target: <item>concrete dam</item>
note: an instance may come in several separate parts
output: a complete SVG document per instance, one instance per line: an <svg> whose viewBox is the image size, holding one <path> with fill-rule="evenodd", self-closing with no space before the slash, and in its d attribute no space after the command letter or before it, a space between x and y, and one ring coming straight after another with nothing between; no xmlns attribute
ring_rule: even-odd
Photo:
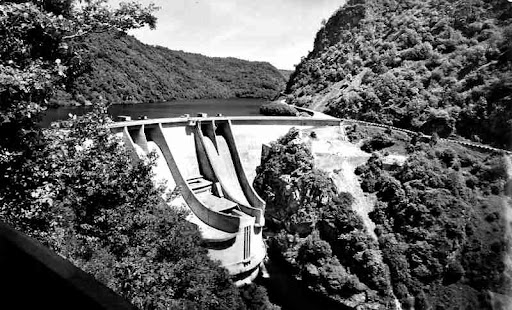
<svg viewBox="0 0 512 310"><path fill-rule="evenodd" d="M187 220L197 225L211 259L220 261L221 265L228 270L237 285L251 282L259 273L266 255L266 248L261 234L265 223L265 203L253 189L252 184L256 174L256 167L260 164L263 146L286 134L293 127L298 129L329 128L342 131L341 120L320 114L307 117L222 117L186 117L118 122L111 125L112 130L121 137L131 153L133 160L137 161L154 152L157 156L154 170L157 178L165 181L166 192L178 191L181 195L181 205L190 211Z"/></svg>

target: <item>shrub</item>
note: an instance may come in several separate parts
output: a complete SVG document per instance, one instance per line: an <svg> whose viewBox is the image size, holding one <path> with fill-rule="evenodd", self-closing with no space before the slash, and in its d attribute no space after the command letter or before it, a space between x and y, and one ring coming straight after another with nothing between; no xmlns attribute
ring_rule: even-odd
<svg viewBox="0 0 512 310"><path fill-rule="evenodd" d="M389 135L382 133L372 137L371 139L364 141L363 145L361 147L362 150L369 153L383 149L391 146L395 144L393 140Z"/></svg>
<svg viewBox="0 0 512 310"><path fill-rule="evenodd" d="M329 243L319 238L318 234L314 233L308 237L306 241L299 249L298 253L297 260L303 264L312 263L316 265L321 265L321 260L329 258L332 256L332 252L331 247Z"/></svg>
<svg viewBox="0 0 512 310"><path fill-rule="evenodd" d="M295 116L299 115L299 111L293 107L287 104L281 103L277 103L273 102L271 103L263 104L260 108L260 113L267 116Z"/></svg>
<svg viewBox="0 0 512 310"><path fill-rule="evenodd" d="M240 288L242 298L247 306L248 310L279 310L280 308L272 304L269 300L266 289L262 286L252 283L251 284L244 286Z"/></svg>

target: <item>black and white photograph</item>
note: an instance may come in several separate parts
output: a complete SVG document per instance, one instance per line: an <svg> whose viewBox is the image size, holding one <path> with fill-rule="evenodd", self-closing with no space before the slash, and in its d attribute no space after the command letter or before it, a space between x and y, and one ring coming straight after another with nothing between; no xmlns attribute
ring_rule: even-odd
<svg viewBox="0 0 512 310"><path fill-rule="evenodd" d="M115 310L512 310L512 0L20 0L0 1L0 309Z"/></svg>

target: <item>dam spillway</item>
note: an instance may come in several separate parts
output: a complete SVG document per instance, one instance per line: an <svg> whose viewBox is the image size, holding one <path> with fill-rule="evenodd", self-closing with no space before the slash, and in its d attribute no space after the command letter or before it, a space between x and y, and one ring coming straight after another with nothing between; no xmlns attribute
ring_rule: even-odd
<svg viewBox="0 0 512 310"><path fill-rule="evenodd" d="M341 128L340 119L327 117L225 117L188 117L120 122L111 125L112 130L122 138L134 161L153 152L157 155L155 173L161 179L165 180L167 193L178 189L185 205L190 212L187 219L197 225L211 259L220 261L221 265L225 267L238 285L251 282L257 275L266 255L266 250L262 235L264 223L265 204L251 186L261 159L262 147L287 133L291 128L304 129L329 126Z"/></svg>

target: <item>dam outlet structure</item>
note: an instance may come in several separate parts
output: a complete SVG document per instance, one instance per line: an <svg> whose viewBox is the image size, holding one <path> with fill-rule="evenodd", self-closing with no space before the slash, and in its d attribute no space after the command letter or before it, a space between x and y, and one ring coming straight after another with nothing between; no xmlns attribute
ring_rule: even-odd
<svg viewBox="0 0 512 310"><path fill-rule="evenodd" d="M242 117L209 117L201 113L199 117L189 117L152 119L118 122L111 124L111 130L122 139L134 161L138 161L152 153L157 155L154 171L157 179L165 181L166 192L179 191L189 215L187 220L197 225L204 245L208 250L208 254L211 259L219 261L222 267L226 268L237 286L252 282L259 274L266 256L266 249L262 233L265 223L265 203L254 190L252 183L256 174L256 168L260 163L264 146L287 133L291 128L304 129L323 127L341 128L340 120L328 117L266 117L262 116Z"/></svg>

